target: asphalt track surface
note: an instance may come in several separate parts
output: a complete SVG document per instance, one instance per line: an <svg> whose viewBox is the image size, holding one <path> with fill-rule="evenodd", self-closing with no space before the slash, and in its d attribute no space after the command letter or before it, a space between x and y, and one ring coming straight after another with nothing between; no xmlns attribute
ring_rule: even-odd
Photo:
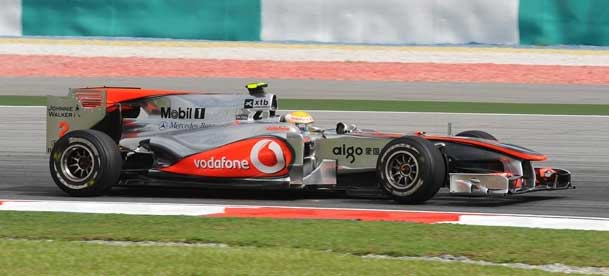
<svg viewBox="0 0 609 276"><path fill-rule="evenodd" d="M453 133L468 129L481 129L491 132L502 140L527 146L550 155L549 165L562 167L573 171L576 190L533 193L506 198L450 197L444 189L432 200L422 205L398 205L387 199L371 198L355 198L327 192L260 192L252 191L238 192L161 188L115 188L109 196L92 198L69 198L54 186L48 172L47 155L43 153L45 132L44 109L33 107L1 107L0 115L0 199L92 200L97 201L172 202L206 204L234 204L392 209L533 214L604 217L609 217L609 117L589 116L541 116L391 113L325 112L314 113L319 126L331 127L338 121L355 122L361 127L393 131L397 130L410 131L421 130L438 134L446 134L448 121L453 124ZM426 83L292 80L267 80L274 92L285 98L335 98L502 102L587 103L608 104L609 100L606 86L578 86ZM249 79L137 78L0 78L0 95L64 95L69 87L108 85L228 92L242 91L245 83L259 80Z"/></svg>
<svg viewBox="0 0 609 276"><path fill-rule="evenodd" d="M68 200L183 203L210 204L292 206L344 208L385 209L530 214L597 217L609 217L609 117L597 116L544 116L400 113L384 112L380 113L362 112L314 112L318 126L331 127L338 121L355 122L362 128L376 128L382 130L407 132L421 130L436 134L447 134L447 123L452 123L452 133L469 129L482 129L492 133L502 140L526 146L548 154L551 159L546 164L572 170L577 190L532 193L505 198L463 197L452 197L444 189L433 199L422 205L399 205L388 199L370 197L358 198L327 192L220 191L216 190L164 188L114 188L109 196L90 198L69 198L54 185L49 175L47 161L48 157L44 152L44 138L45 132L44 107L0 107L0 163L0 199L21 199Z"/></svg>

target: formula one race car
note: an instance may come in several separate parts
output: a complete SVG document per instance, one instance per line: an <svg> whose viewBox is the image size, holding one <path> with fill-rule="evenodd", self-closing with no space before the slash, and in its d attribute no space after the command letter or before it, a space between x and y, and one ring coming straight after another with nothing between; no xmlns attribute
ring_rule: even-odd
<svg viewBox="0 0 609 276"><path fill-rule="evenodd" d="M47 110L47 150L50 154L50 169L53 179L60 188L72 196L91 196L102 195L115 185L145 184L184 185L200 187L245 188L315 189L351 190L366 187L383 191L400 203L420 203L432 198L442 186L448 186L451 194L503 195L543 190L566 189L572 187L570 172L555 168L534 168L532 162L545 160L547 156L522 147L497 141L492 135L481 131L468 131L452 136L438 136L421 133L390 133L361 129L338 121L336 129L322 129L312 126L313 119L305 112L296 112L283 116L277 114L277 97L265 91L266 83L254 83L246 86L250 93L235 94L201 93L116 87L73 88L66 97L49 96Z"/></svg>

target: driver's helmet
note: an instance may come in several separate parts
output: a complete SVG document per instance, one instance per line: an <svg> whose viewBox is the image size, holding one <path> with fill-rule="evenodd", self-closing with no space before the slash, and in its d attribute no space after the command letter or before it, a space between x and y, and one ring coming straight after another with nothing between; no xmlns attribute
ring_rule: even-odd
<svg viewBox="0 0 609 276"><path fill-rule="evenodd" d="M307 131L309 125L311 125L314 121L313 117L308 113L304 111L295 111L285 115L285 121L289 123L295 124L301 131Z"/></svg>

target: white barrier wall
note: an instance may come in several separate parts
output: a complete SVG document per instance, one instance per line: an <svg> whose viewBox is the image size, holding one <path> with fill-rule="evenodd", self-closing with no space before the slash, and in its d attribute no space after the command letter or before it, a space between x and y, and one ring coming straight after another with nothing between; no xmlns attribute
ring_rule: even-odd
<svg viewBox="0 0 609 276"><path fill-rule="evenodd" d="M0 36L22 36L22 30L21 13L22 9L21 4L21 0L0 0Z"/></svg>
<svg viewBox="0 0 609 276"><path fill-rule="evenodd" d="M261 41L306 41L344 43L432 44L453 43L517 44L519 40L518 25L518 0L356 0L261 0L262 20Z"/></svg>

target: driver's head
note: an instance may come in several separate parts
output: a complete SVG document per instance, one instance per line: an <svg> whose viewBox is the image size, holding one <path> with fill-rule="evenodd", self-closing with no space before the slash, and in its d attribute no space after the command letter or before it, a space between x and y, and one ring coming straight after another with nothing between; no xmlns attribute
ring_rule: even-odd
<svg viewBox="0 0 609 276"><path fill-rule="evenodd" d="M295 124L297 127L303 131L306 131L309 125L311 125L314 121L313 117L308 113L304 111L295 111L285 115L285 121L289 123Z"/></svg>

